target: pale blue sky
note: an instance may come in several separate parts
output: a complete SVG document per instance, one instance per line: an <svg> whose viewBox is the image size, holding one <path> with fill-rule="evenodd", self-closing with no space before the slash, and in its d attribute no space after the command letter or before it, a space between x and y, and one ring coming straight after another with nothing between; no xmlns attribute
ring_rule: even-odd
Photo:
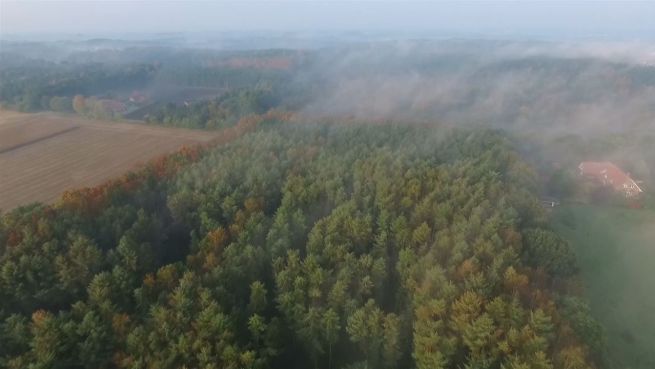
<svg viewBox="0 0 655 369"><path fill-rule="evenodd" d="M238 30L372 30L429 31L478 34L492 36L532 36L586 38L655 39L655 1L639 2L550 1L546 2L506 1L449 2L363 1L284 1L233 2L217 1L23 1L0 0L0 32L5 35L19 33L73 33L92 34L154 32L193 32Z"/></svg>

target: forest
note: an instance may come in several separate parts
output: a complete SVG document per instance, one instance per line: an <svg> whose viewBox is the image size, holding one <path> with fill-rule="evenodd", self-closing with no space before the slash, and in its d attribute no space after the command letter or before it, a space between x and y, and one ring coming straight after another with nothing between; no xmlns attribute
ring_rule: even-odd
<svg viewBox="0 0 655 369"><path fill-rule="evenodd" d="M293 86L291 69L304 61L302 54L284 50L227 52L153 47L124 48L122 43L115 52L79 45L82 51L68 52L64 46L4 43L2 47L6 50L0 57L0 106L25 112L48 111L78 114L101 120L130 118L147 120L151 123L192 128L219 128L236 123L239 118L248 114L260 114L282 103L282 96L289 106L299 91L292 93Z"/></svg>
<svg viewBox="0 0 655 369"><path fill-rule="evenodd" d="M0 68L0 81L0 100L17 110L28 111L50 110L68 112L73 112L72 98L76 95L87 95L94 94L114 88L127 88L139 86L147 81L154 72L155 67L151 65L135 65L119 68L96 64L67 66L34 63L37 65L20 66Z"/></svg>
<svg viewBox="0 0 655 369"><path fill-rule="evenodd" d="M270 89L262 88L255 89L242 89L225 93L219 97L208 101L201 101L186 105L178 105L174 103L168 103L147 114L145 118L147 123L159 125L198 129L220 129L234 126L242 118L254 114L263 114L279 105L279 96Z"/></svg>
<svg viewBox="0 0 655 369"><path fill-rule="evenodd" d="M639 48L608 48L609 57L584 44L577 50L566 44L520 41L464 40L453 39L361 43L302 49L230 50L160 44L146 44L114 41L108 46L102 40L83 43L41 44L4 43L0 66L0 104L9 108L27 111L54 110L107 118L106 110L118 102L129 106L113 115L165 125L194 128L220 128L235 124L242 116L261 113L273 109L302 113L313 119L322 117L371 121L420 122L456 126L490 126L550 139L554 136L577 135L583 139L633 130L639 134L655 116L655 67L650 55ZM72 103L76 95L108 104L92 104L90 109L75 109ZM130 102L135 92L139 102Z"/></svg>
<svg viewBox="0 0 655 369"><path fill-rule="evenodd" d="M610 322L611 339L597 319L607 300L606 284L587 286L596 269L596 244L588 248L589 234L600 235L606 265L621 259L621 223L648 224L655 200L648 186L655 181L655 137L650 127L655 116L655 66L638 53L607 57L590 48L571 51L568 45L523 41L458 40L356 43L294 49L217 49L174 43L98 39L47 44L3 42L0 57L0 108L24 111L55 111L60 118L78 114L93 119L213 131L217 138L201 146L185 147L102 185L67 191L53 204L36 203L0 213L0 368L22 368L257 368L367 369L372 368L463 369L625 369L620 360L632 356L637 367L649 367L643 352L626 350L628 346L649 347L648 332L615 332L627 324ZM578 177L577 164L589 160L610 160L633 175L647 191L637 202L612 193L600 202ZM546 209L540 201L545 198L563 202L560 209ZM623 276L609 273L605 280L620 281ZM650 233L634 242L648 243Z"/></svg>
<svg viewBox="0 0 655 369"><path fill-rule="evenodd" d="M283 115L268 114L241 120L219 144L203 148L188 148L150 163L147 167L99 187L68 192L54 205L35 204L4 214L0 226L0 366L10 368L392 368L596 368L603 358L604 334L575 290L576 260L568 245L550 229L538 202L535 172L519 157L508 135L496 130L439 130L433 126L379 125L300 122Z"/></svg>

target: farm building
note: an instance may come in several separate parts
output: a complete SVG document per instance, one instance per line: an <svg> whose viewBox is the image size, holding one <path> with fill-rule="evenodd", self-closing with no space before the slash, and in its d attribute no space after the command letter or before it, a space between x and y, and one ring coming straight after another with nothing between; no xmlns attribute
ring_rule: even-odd
<svg viewBox="0 0 655 369"><path fill-rule="evenodd" d="M146 101L147 103L147 97L143 94L137 91L135 91L130 95L129 100L130 102L136 104L144 104Z"/></svg>
<svg viewBox="0 0 655 369"><path fill-rule="evenodd" d="M611 162L582 162L579 166L580 174L581 176L595 180L604 186L612 187L615 191L624 193L625 197L634 197L643 192L636 182L627 174Z"/></svg>

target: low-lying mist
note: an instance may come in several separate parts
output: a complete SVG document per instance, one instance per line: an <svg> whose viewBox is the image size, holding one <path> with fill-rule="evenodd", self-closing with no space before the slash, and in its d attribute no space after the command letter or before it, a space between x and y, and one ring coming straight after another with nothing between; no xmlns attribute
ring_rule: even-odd
<svg viewBox="0 0 655 369"><path fill-rule="evenodd" d="M511 132L531 155L533 160L548 167L561 167L573 174L579 162L585 160L612 160L639 178L651 182L655 175L655 69L654 46L649 44L619 44L583 43L579 44L496 41L415 41L378 43L322 50L295 75L294 83L311 92L299 111L308 116L341 117L353 120L433 123L451 127L491 126Z"/></svg>
<svg viewBox="0 0 655 369"><path fill-rule="evenodd" d="M45 70L60 79L73 78L80 69L104 72L146 66L142 84L106 91L115 79L85 85L89 95L122 96L137 90L153 104L186 104L218 99L225 94L248 90L265 97L265 107L291 111L309 119L320 118L407 123L432 123L452 127L488 126L505 129L524 139L527 146L537 143L544 149L536 153L551 161L570 166L581 160L614 160L640 177L653 178L655 171L653 150L655 118L655 44L633 42L562 42L463 40L424 40L382 41L344 40L340 43L317 40L314 47L301 47L272 37L271 48L249 48L246 37L241 44L245 49L223 48L221 42L166 38L139 41L104 39L68 42L34 43L4 42L0 70L9 77L15 75L17 86L36 69L43 75L40 82L52 80ZM65 87L51 94L88 94ZM154 110L147 106L129 118L144 119L140 112ZM31 96L28 90L22 93L23 99Z"/></svg>
<svg viewBox="0 0 655 369"><path fill-rule="evenodd" d="M559 132L580 133L591 131L616 131L651 127L655 113L655 72L653 48L641 45L581 45L577 48L564 44L456 41L438 42L409 42L366 45L348 48L339 52L325 52L305 74L318 78L321 83L314 98L303 110L310 114L351 116L363 119L434 121L454 125L473 124L512 128L548 129Z"/></svg>

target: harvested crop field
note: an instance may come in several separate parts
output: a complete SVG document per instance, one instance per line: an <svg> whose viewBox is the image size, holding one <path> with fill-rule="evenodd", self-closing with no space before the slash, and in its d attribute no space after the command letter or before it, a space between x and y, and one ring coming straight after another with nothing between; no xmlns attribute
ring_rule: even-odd
<svg viewBox="0 0 655 369"><path fill-rule="evenodd" d="M26 114L0 110L0 209L7 211L17 206L37 202L50 202L56 200L65 190L96 185L133 169L153 158L184 146L207 142L216 136L211 132L146 126L136 123L122 123L87 120L79 117L50 114Z"/></svg>

